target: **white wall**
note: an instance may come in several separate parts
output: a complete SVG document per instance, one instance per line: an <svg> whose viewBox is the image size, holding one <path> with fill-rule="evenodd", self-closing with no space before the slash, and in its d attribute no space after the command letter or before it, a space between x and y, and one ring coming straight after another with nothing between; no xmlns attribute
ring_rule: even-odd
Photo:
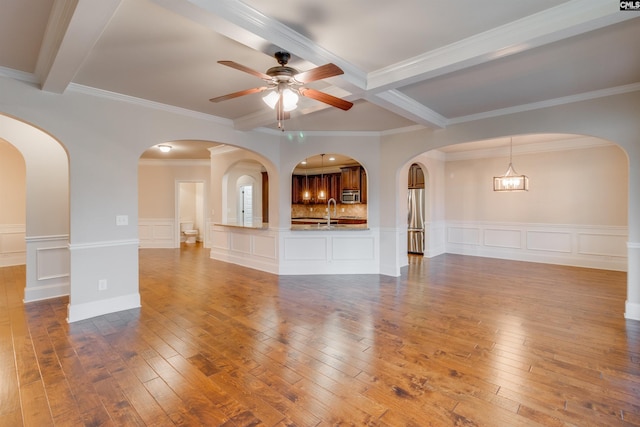
<svg viewBox="0 0 640 427"><path fill-rule="evenodd" d="M579 142L574 148L560 151L546 151L547 143L542 147L541 152L513 155L513 163L518 173L528 175L531 187L528 192L505 193L492 191L492 178L504 174L509 161L507 156L447 161L445 170L446 216L448 220L465 221L489 221L583 225L627 226L628 166L626 154L617 146L613 145L580 147Z"/></svg>

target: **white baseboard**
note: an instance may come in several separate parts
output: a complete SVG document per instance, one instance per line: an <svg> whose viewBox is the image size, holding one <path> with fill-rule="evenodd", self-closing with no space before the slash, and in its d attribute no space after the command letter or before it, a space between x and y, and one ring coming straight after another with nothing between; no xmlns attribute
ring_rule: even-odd
<svg viewBox="0 0 640 427"><path fill-rule="evenodd" d="M5 267L21 265L26 265L26 252L20 252L18 253L13 253L7 254L7 253L0 255L0 267Z"/></svg>
<svg viewBox="0 0 640 427"><path fill-rule="evenodd" d="M43 285L31 286L25 287L24 294L24 303L26 303L65 296L70 295L70 286L67 276L62 283L52 283Z"/></svg>
<svg viewBox="0 0 640 427"><path fill-rule="evenodd" d="M636 320L640 320L640 304L636 303L632 303L628 301L626 301L625 306L625 312L624 317L627 319Z"/></svg>
<svg viewBox="0 0 640 427"><path fill-rule="evenodd" d="M68 316L67 321L70 323L111 313L137 308L141 306L139 293L127 295L80 304L69 304L68 309Z"/></svg>

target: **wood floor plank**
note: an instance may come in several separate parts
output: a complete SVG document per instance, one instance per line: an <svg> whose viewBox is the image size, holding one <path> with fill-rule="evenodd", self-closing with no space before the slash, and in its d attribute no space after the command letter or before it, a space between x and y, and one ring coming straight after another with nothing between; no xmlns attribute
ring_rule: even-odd
<svg viewBox="0 0 640 427"><path fill-rule="evenodd" d="M67 296L23 305L24 266L0 268L0 425L110 426L131 425L166 426L331 426L336 425L405 426L640 426L640 322L625 320L626 273L450 255L429 259L413 256L399 278L375 275L277 276L209 259L207 252L198 245L177 250L140 250L140 293L143 307L67 324Z"/></svg>

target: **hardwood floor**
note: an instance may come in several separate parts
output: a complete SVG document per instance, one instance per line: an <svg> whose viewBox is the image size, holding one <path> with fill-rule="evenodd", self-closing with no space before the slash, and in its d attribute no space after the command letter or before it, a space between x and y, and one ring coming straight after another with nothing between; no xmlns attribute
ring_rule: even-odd
<svg viewBox="0 0 640 427"><path fill-rule="evenodd" d="M66 297L23 305L24 267L0 268L0 426L173 426L321 426L354 425L383 426L640 426L640 323L623 319L626 284L625 273L449 255L428 259L414 256L399 278L370 275L280 277L207 259L207 251L192 247L185 250L140 250L142 308L66 324Z"/></svg>

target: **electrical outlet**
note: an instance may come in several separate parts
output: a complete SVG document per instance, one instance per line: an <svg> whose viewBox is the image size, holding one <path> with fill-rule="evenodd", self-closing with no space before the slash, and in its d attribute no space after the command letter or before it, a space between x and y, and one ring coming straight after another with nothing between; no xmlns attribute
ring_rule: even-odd
<svg viewBox="0 0 640 427"><path fill-rule="evenodd" d="M99 279L98 282L98 290L101 291L107 290L108 286L107 283L107 279Z"/></svg>
<svg viewBox="0 0 640 427"><path fill-rule="evenodd" d="M117 215L116 218L116 225L120 226L124 226L128 225L128 215Z"/></svg>

